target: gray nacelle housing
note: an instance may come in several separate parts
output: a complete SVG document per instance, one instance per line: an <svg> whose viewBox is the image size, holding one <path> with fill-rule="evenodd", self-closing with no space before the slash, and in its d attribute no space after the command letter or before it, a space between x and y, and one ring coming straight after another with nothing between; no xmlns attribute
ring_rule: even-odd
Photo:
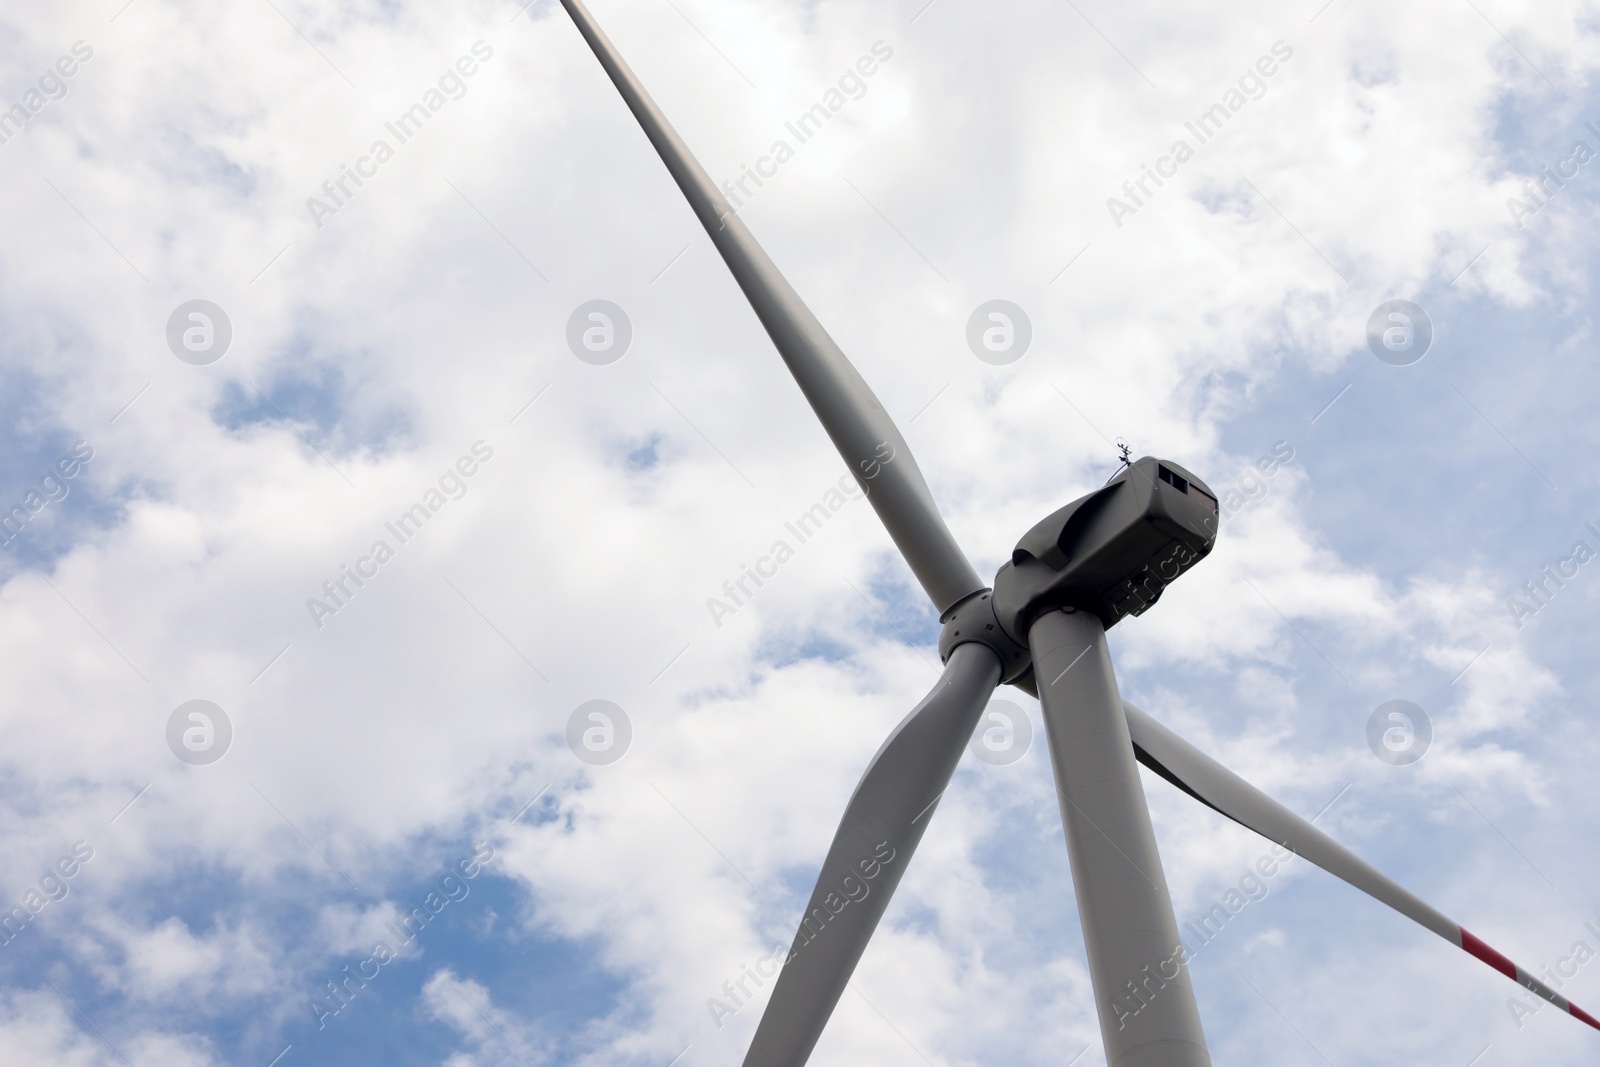
<svg viewBox="0 0 1600 1067"><path fill-rule="evenodd" d="M1056 511L1025 534L995 578L993 613L1008 636L1025 646L1030 625L1044 611L1071 606L1095 612L1107 629L1128 615L1139 615L1158 599L1164 587L1209 553L1215 542L1219 518L1217 498L1210 488L1177 463L1144 456L1117 474L1107 485Z"/></svg>

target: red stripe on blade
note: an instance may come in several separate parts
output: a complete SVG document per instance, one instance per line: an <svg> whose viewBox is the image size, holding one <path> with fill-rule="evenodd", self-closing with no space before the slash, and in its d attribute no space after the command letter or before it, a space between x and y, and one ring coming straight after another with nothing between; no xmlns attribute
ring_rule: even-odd
<svg viewBox="0 0 1600 1067"><path fill-rule="evenodd" d="M1517 967L1509 959L1463 928L1461 928L1462 948L1472 955L1513 980L1517 980Z"/></svg>
<svg viewBox="0 0 1600 1067"><path fill-rule="evenodd" d="M1600 1031L1600 1020L1597 1020L1582 1009L1569 1003L1569 1010L1572 1015L1577 1018Z"/></svg>

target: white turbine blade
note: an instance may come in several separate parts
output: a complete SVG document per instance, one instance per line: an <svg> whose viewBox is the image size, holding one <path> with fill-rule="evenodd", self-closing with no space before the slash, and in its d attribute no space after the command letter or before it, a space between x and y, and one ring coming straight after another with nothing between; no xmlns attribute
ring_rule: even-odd
<svg viewBox="0 0 1600 1067"><path fill-rule="evenodd" d="M1108 1067L1211 1067L1211 1061L1143 789L1134 758L1102 621L1092 612L1069 609L1046 611L1031 624L1029 637L1086 952Z"/></svg>
<svg viewBox="0 0 1600 1067"><path fill-rule="evenodd" d="M648 137L717 248L827 432L934 605L941 614L963 598L986 587L959 548L935 506L930 491L904 439L872 391L729 206L625 62L579 0L561 1Z"/></svg>
<svg viewBox="0 0 1600 1067"><path fill-rule="evenodd" d="M1311 862L1404 915L1592 1027L1600 1030L1600 1022L1493 948L1382 873L1324 833L1236 775L1131 704L1123 703L1137 759L1198 800Z"/></svg>
<svg viewBox="0 0 1600 1067"><path fill-rule="evenodd" d="M802 1067L811 1053L911 859L981 714L1001 677L998 658L983 645L964 644L953 650L938 685L897 727L876 754L852 796L827 855L798 932L744 1061L744 1067Z"/></svg>

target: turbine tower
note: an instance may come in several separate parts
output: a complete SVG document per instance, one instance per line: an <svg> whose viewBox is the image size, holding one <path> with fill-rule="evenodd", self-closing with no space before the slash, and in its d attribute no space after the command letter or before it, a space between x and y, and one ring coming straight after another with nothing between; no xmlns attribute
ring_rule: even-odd
<svg viewBox="0 0 1600 1067"><path fill-rule="evenodd" d="M882 744L850 799L746 1057L744 1067L800 1067L806 1062L894 893L992 693L1001 684L1015 685L1040 698L1107 1063L1112 1067L1209 1067L1210 1060L1136 762L1142 763L1192 797L1358 888L1598 1030L1600 1021L1119 696L1105 630L1151 607L1168 584L1210 553L1217 532L1218 502L1205 483L1174 462L1145 456L1125 466L1103 487L1053 513L1024 534L990 587L981 580L948 530L906 442L870 388L733 211L580 0L561 1L706 230L817 416L941 618L942 678Z"/></svg>

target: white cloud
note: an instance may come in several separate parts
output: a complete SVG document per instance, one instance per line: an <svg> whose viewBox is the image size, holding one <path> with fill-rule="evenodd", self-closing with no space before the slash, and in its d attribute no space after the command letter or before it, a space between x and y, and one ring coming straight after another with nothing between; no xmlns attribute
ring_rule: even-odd
<svg viewBox="0 0 1600 1067"><path fill-rule="evenodd" d="M448 1067L487 1067L491 1065L518 1063L534 1067L549 1060L543 1053L538 1036L493 1004L490 991L478 982L459 976L447 968L433 973L423 987L421 1009L429 1018L445 1023L471 1046L471 1051L455 1051L443 1063Z"/></svg>
<svg viewBox="0 0 1600 1067"><path fill-rule="evenodd" d="M47 986L38 991L11 991L0 1005L0 1042L10 1063L50 1063L68 1067L107 1067L115 1063L161 1063L181 1067L209 1067L222 1061L213 1057L206 1041L198 1036L148 1030L120 1037L114 1045L107 1037L80 1026L73 1009Z"/></svg>
<svg viewBox="0 0 1600 1067"><path fill-rule="evenodd" d="M135 1017L203 990L227 994L219 1013L285 1019L462 838L492 836L524 909L495 927L563 938L624 991L554 1036L517 1020L501 990L438 967L424 989L425 1018L461 1037L451 1064L511 1062L483 1016L551 1062L737 1061L760 1004L716 1030L704 1002L785 934L856 777L881 739L934 681L931 654L897 638L932 627L869 509L851 504L719 630L704 606L840 476L840 463L648 146L559 9L285 5L206 12L143 0L10 16L0 85L22 87L79 38L96 50L60 99L0 151L11 226L0 246L5 371L38 397L7 410L25 443L62 429L95 445L68 547L41 568L9 570L0 598L6 868L30 871L82 837L100 851L46 930L50 953ZM1353 781L1329 825L1469 924L1491 918L1535 958L1563 942L1588 900L1549 896L1506 840L1574 887L1595 873L1569 843L1594 828L1585 771L1594 743L1573 726L1593 669L1506 623L1502 596L1525 576L1492 530L1416 528L1400 489L1357 537L1338 508L1381 475L1394 409L1456 422L1473 417L1448 385L1487 363L1461 307L1561 309L1557 354L1583 350L1593 194L1577 182L1519 232L1503 203L1597 113L1584 87L1600 51L1581 4L1307 12L1034 7L1006 13L940 0L915 19L915 7L601 6L596 13L715 178L732 176L878 39L895 49L867 91L753 198L743 215L900 421L959 539L988 574L1027 526L1105 478L1117 435L1227 483L1282 437L1299 455L1156 610L1114 633L1127 693L1261 786L1308 813ZM1055 1061L1097 1040L1043 745L1019 766L963 768L818 1058ZM1330 1047L1370 1051L1390 1032L1359 1013L1404 991L1420 1041L1467 1030L1500 1041L1498 979L1382 926L1319 873L1295 869L1261 910L1265 927L1206 958L1200 982L1219 1058L1277 1018L1205 991L1234 970L1318 979ZM1150 792L1182 918L1236 879L1262 844L1154 781ZM1104 205L1280 38L1295 51L1254 100L1118 230ZM465 88L318 230L304 204L480 38L494 50ZM479 439L495 456L319 630L305 606ZM1379 300L1428 293L1440 317L1437 351L1409 377L1372 378L1361 330ZM1360 731L1378 700L1414 692L1436 718L1435 751L1405 779L1372 761ZM571 709L594 696L618 701L633 719L634 750L610 768L578 765L560 740ZM978 364L961 337L971 307L1001 294L1029 310L1035 348L1009 369ZM623 304L636 334L621 362L593 368L564 351L566 315L593 296ZM178 764L163 738L171 709L198 696L228 709L235 748L210 768ZM172 359L162 333L175 305L201 295L229 311L234 347L210 368ZM1529 358L1495 398L1561 393L1541 432L1580 436L1593 386ZM99 1062L49 1003L14 993L8 1027L46 1062ZM159 892L198 867L218 880L213 924L160 904ZM1426 501L1479 492L1517 513L1520 488L1428 485L1442 442L1404 491ZM1429 570L1396 574L1384 552L1410 536L1431 542ZM1523 1046L1549 1063L1579 1055L1554 1028ZM503 821L547 784L547 800L513 827ZM1515 535L1543 535L1544 512L1527 508ZM1313 427L1308 420L1347 381L1359 384ZM631 470L625 457L654 440L657 463Z"/></svg>

